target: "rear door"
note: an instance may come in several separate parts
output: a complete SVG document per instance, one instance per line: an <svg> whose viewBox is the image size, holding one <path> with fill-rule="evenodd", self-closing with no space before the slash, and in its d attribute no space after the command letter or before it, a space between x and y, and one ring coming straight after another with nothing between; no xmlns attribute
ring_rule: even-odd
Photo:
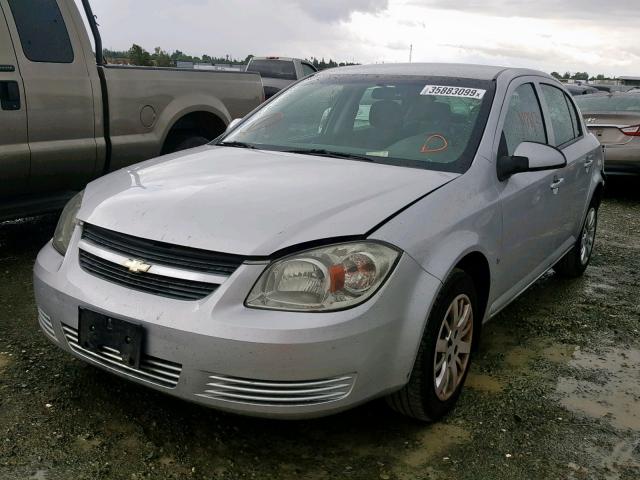
<svg viewBox="0 0 640 480"><path fill-rule="evenodd" d="M24 193L26 189L29 172L30 154L28 144L26 107L24 99L24 90L16 57L3 10L0 4L0 180L0 197L6 197Z"/></svg>
<svg viewBox="0 0 640 480"><path fill-rule="evenodd" d="M581 120L572 99L562 89L549 83L541 82L540 87L547 124L550 126L550 144L560 149L565 155L567 162L566 167L557 171L558 180L562 182L559 186L556 193L557 199L562 206L560 220L556 228L558 233L557 242L557 248L566 249L573 245L580 230L583 212L590 185L592 168L595 168L595 155L589 142L585 142L585 137Z"/></svg>
<svg viewBox="0 0 640 480"><path fill-rule="evenodd" d="M96 167L96 150L93 94L87 65L83 53L79 47L80 41L69 13L63 3L58 4L57 0L0 0L7 17L7 22L12 35L26 93L29 143L31 154L30 192L35 193L80 189L92 178Z"/></svg>

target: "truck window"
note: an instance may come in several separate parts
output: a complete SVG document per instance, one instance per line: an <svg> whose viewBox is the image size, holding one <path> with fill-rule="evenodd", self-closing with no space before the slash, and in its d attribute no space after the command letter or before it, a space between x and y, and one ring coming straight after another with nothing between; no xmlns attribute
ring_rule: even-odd
<svg viewBox="0 0 640 480"><path fill-rule="evenodd" d="M303 62L301 65L304 77L305 76L306 76L314 74L316 71L312 66L308 64Z"/></svg>
<svg viewBox="0 0 640 480"><path fill-rule="evenodd" d="M16 25L23 51L27 59L34 62L61 63L73 63L74 55L68 32L56 0L9 0L8 2Z"/></svg>
<svg viewBox="0 0 640 480"><path fill-rule="evenodd" d="M293 61L289 60L273 60L267 59L265 60L251 60L246 71L260 73L261 77L291 80L297 80Z"/></svg>

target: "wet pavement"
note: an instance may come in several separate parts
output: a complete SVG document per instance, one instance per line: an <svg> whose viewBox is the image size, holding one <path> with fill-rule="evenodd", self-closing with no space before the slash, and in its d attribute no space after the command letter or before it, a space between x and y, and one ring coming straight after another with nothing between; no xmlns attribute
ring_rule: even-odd
<svg viewBox="0 0 640 480"><path fill-rule="evenodd" d="M31 284L31 269L39 247L51 237L56 222L53 216L0 224L0 475L0 479L141 479L145 478L242 479L575 479L640 480L640 185L637 181L611 182L601 213L595 256L583 279L563 280L550 273L484 328L481 345L457 408L442 422L431 425L418 424L389 411L381 400L339 415L312 421L280 422L233 416L179 401L128 382L79 362L52 346L38 330Z"/></svg>

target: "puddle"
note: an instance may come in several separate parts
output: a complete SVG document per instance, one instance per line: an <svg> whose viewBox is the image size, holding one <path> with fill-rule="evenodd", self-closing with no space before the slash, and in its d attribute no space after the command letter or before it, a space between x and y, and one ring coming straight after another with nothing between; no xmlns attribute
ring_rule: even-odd
<svg viewBox="0 0 640 480"><path fill-rule="evenodd" d="M467 441L471 438L471 433L460 427L454 425L440 424L433 424L417 435L416 440L421 444L406 453L402 458L405 464L410 467L417 468L427 463L434 458L446 456L448 452L451 448Z"/></svg>
<svg viewBox="0 0 640 480"><path fill-rule="evenodd" d="M479 374L470 372L465 382L465 388L470 388L477 391L488 393L500 393L503 389L503 385L497 378L484 374Z"/></svg>
<svg viewBox="0 0 640 480"><path fill-rule="evenodd" d="M602 464L606 471L605 476L605 480L620 480L622 477L622 472L627 472L633 469L640 476L640 463L634 457L634 451L640 447L640 440L636 440L635 442L621 442L616 445L611 453L604 458Z"/></svg>
<svg viewBox="0 0 640 480"><path fill-rule="evenodd" d="M530 361L535 357L536 353L535 351L531 349L518 346L519 347L514 347L509 350L505 352L505 361L511 368L520 369L527 367Z"/></svg>
<svg viewBox="0 0 640 480"><path fill-rule="evenodd" d="M576 349L575 345L559 344L553 344L549 346L542 349L542 354L544 358L552 362L562 364L567 363L571 360Z"/></svg>
<svg viewBox="0 0 640 480"><path fill-rule="evenodd" d="M558 381L557 390L561 398L561 404L568 410L594 418L601 418L620 430L632 429L640 432L640 351L633 349L614 349L600 355L579 350L574 353L573 359L569 362L570 366L586 370L589 375L590 380L579 380L574 378L560 377Z"/></svg>
<svg viewBox="0 0 640 480"><path fill-rule="evenodd" d="M4 370L11 362L11 358L7 355L3 353L0 353L0 371Z"/></svg>

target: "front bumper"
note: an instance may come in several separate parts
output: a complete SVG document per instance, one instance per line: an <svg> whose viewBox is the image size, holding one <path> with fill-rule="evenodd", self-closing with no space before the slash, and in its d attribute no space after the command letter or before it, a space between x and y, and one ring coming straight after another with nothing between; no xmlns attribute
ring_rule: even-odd
<svg viewBox="0 0 640 480"><path fill-rule="evenodd" d="M428 312L441 284L436 278L428 274L408 255L403 255L387 284L364 304L348 310L328 313L298 313L250 309L243 306L245 297L265 266L244 264L210 296L198 301L181 301L132 290L98 278L84 271L78 261L79 228L77 228L66 256L62 257L48 243L39 253L34 270L34 286L41 328L49 339L78 358L136 382L187 400L228 411L265 417L298 418L320 416L343 410L398 389L408 381ZM144 326L146 337L140 371L125 367L107 352L98 356L82 349L77 343L78 309L83 307Z"/></svg>

